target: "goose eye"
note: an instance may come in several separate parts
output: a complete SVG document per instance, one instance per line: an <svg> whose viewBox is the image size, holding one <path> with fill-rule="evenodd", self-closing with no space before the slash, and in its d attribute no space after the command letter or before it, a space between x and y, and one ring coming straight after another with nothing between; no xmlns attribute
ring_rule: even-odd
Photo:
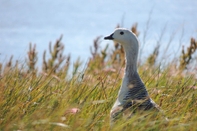
<svg viewBox="0 0 197 131"><path fill-rule="evenodd" d="M125 32L120 32L121 35L125 34L123 33Z"/></svg>

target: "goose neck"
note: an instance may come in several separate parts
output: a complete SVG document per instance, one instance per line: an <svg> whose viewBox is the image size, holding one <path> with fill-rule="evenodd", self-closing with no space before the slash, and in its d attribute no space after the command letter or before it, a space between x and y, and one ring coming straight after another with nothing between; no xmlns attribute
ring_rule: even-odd
<svg viewBox="0 0 197 131"><path fill-rule="evenodd" d="M126 63L125 74L130 73L132 73L133 71L133 73L137 71L137 60L138 52L137 51L133 51L128 49L125 49L126 57L125 56L126 60Z"/></svg>

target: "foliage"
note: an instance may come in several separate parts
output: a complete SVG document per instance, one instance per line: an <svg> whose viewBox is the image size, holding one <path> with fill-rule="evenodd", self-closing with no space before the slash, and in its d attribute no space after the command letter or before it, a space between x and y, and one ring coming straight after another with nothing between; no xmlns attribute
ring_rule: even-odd
<svg viewBox="0 0 197 131"><path fill-rule="evenodd" d="M195 52L197 48L197 41L193 38L192 37L190 41L190 45L187 49L187 52L185 52L184 47L183 45L182 52L180 63L180 69L185 69L188 64L189 66L190 62L191 64L192 56Z"/></svg>
<svg viewBox="0 0 197 131"><path fill-rule="evenodd" d="M180 62L173 62L164 67L155 64L156 59L159 55L157 46L146 62L139 65L139 73L146 85L151 98L162 108L169 121L167 121L157 113L156 117L154 113L146 118L139 114L135 114L130 120L120 120L111 128L109 124L109 112L117 96L123 74L123 69L125 62L123 48L118 43L114 43L114 49L109 53L108 45L102 50L99 45L101 37L98 37L94 40L93 45L90 49L92 55L89 60L85 69L80 72L81 62L79 59L75 62L71 78L69 75L69 67L72 66L70 62L70 55L63 55L64 46L61 41L62 35L56 42L53 47L51 43L49 45L50 58L46 58L46 50L43 55L42 70L35 66L38 60L37 55L36 46L31 44L27 56L26 63L24 64L12 61L13 55L7 63L0 63L0 123L0 130L82 130L99 130L103 131L110 130L147 130L197 130L197 95L196 76L193 75L181 73L190 61L190 57L195 51L192 44L187 53L183 52L181 58ZM130 28L138 37L137 24ZM192 38L190 43L196 43ZM189 60L184 59L188 57Z"/></svg>

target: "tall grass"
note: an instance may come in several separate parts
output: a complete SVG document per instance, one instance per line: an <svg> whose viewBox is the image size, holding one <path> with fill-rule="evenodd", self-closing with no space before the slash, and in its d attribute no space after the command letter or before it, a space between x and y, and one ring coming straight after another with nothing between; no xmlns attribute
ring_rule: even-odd
<svg viewBox="0 0 197 131"><path fill-rule="evenodd" d="M129 120L120 120L111 128L109 124L109 112L117 96L123 74L123 70L125 62L123 49L118 43L114 43L114 49L109 53L108 45L102 50L99 45L101 37L98 37L94 40L93 45L90 49L92 55L87 63L87 67L83 71L79 72L79 68L81 68L81 61L78 59L73 66L72 76L70 79L69 70L71 65L70 60L70 55L63 55L64 47L63 43L61 42L62 36L52 45L50 42L49 47L50 58L46 59L46 50L43 55L42 70L35 66L39 58L37 56L36 45L30 44L26 59L26 63L22 63L14 62L11 57L7 63L0 63L0 124L0 130L27 130L29 131L42 130L99 130L103 131L110 130L144 130L197 130L197 95L196 76L189 72L185 73L189 64L192 64L193 57L197 47L196 40L192 37L190 45L185 52L184 47L178 62L169 62L167 66L163 66L155 64L159 54L158 50L160 46L155 47L155 49L145 62L139 64L139 73L146 85L149 93L152 98L163 110L169 121L165 121L159 114L152 114L144 119L140 114L136 114ZM132 31L139 34L137 30L137 25L133 25Z"/></svg>

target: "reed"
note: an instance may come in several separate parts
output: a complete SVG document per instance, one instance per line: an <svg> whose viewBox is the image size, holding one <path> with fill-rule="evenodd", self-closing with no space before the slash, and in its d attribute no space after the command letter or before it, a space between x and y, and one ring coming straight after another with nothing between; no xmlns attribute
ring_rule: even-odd
<svg viewBox="0 0 197 131"><path fill-rule="evenodd" d="M194 38L191 39L191 43L187 50L183 50L178 62L171 62L165 66L154 64L158 60L158 55L163 55L158 52L158 47L155 47L153 54L147 57L146 62L139 64L139 73L146 85L151 97L162 109L170 121L166 121L159 115L152 114L146 118L137 113L129 120L120 119L117 124L110 128L109 123L109 112L116 98L121 82L123 69L125 62L123 49L118 43L114 43L114 48L110 50L107 43L105 48L101 48L100 43L101 37L97 37L94 41L90 49L91 55L86 67L81 72L78 68L82 68L82 61L78 58L73 64L70 62L71 56L64 53L64 44L61 42L63 35L53 44L49 43L49 57L47 57L47 51L43 52L42 69L38 68L37 61L41 59L37 57L36 45L30 44L25 63L20 63L17 61L13 61L13 55L7 63L0 63L0 130L87 130L99 130L103 131L110 130L171 130L197 130L197 101L196 97L197 91L196 76L188 73L180 75L180 72L184 72L186 66L192 63L192 58L195 58L196 42ZM138 35L141 35L137 29L137 23L130 29ZM73 66L72 74L71 76L68 69Z"/></svg>

